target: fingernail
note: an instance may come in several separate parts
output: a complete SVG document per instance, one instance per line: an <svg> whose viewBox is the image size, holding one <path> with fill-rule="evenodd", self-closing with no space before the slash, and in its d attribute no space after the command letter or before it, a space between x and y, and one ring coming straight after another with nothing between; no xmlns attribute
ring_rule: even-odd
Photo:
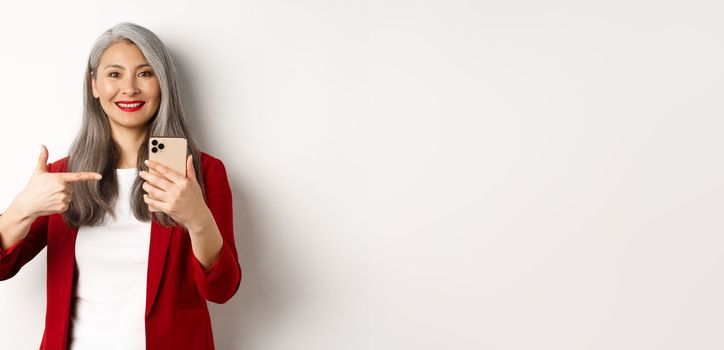
<svg viewBox="0 0 724 350"><path fill-rule="evenodd" d="M149 165L150 161L149 163L149 160L144 160L144 163L147 165Z"/></svg>

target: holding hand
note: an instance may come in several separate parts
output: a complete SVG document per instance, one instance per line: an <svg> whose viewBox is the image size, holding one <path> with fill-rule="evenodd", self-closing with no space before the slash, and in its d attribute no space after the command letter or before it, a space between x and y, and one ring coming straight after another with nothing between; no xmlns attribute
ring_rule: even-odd
<svg viewBox="0 0 724 350"><path fill-rule="evenodd" d="M210 212L204 200L202 191L197 181L193 165L192 155L188 155L186 167L187 177L160 163L149 160L145 161L149 168L154 170L159 174L153 174L143 171L138 173L145 181L142 187L148 194L144 194L144 200L152 211L161 211L167 214L178 223L187 228L204 220ZM149 193L154 198L149 198Z"/></svg>
<svg viewBox="0 0 724 350"><path fill-rule="evenodd" d="M24 217L28 217L34 219L38 217L57 213L61 213L66 211L73 196L72 183L80 181L97 181L101 179L101 175L94 172L83 172L49 173L47 169L48 151L43 144L37 166L29 182L21 193L16 197L11 205L17 209Z"/></svg>

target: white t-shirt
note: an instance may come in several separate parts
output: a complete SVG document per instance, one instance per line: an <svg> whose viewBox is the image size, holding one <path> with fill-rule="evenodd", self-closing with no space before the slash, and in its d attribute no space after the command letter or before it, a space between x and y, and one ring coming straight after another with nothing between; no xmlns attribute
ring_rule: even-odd
<svg viewBox="0 0 724 350"><path fill-rule="evenodd" d="M75 250L75 256L79 273L76 287L73 294L76 309L71 311L72 331L69 350L121 349L128 350L145 349L145 313L147 276L151 223L140 221L134 217L131 211L129 197L131 187L138 175L136 168L116 169L119 186L119 193L115 208L116 220L107 214L105 224L91 227L82 225L78 231Z"/></svg>

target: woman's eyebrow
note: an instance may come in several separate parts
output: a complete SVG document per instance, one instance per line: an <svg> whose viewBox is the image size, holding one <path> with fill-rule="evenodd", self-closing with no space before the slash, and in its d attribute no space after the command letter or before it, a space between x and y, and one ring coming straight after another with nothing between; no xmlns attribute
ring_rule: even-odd
<svg viewBox="0 0 724 350"><path fill-rule="evenodd" d="M125 69L124 67L118 64L110 64L103 68L104 70L110 68L114 67L116 68ZM147 62L136 67L136 69L138 69L144 67L150 67L150 66Z"/></svg>

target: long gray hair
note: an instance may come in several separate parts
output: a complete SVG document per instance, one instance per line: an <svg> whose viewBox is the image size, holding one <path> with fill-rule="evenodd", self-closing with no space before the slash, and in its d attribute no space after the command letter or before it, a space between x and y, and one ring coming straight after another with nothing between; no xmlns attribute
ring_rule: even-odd
<svg viewBox="0 0 724 350"><path fill-rule="evenodd" d="M119 189L116 176L116 167L120 159L120 146L113 140L109 120L100 103L93 95L91 79L95 79L102 55L107 48L119 42L131 43L137 46L146 58L160 84L161 95L159 109L147 124L145 141L141 143L137 153L136 168L148 171L144 163L148 152L148 140L150 136L186 137L188 146L187 152L193 156L194 170L205 199L206 195L200 165L200 151L185 119L174 65L162 42L152 31L133 23L121 22L106 31L96 40L91 50L84 80L84 107L82 124L78 133L69 150L68 171L91 171L100 173L104 177L99 181L86 181L73 183L73 198L63 216L67 224L76 227L83 225L95 225L103 222L106 214L114 216L113 207L118 196ZM145 222L152 220L152 216L143 198L145 191L142 187L144 180L139 176L132 185L130 197L131 209L136 218ZM171 226L177 224L170 216L162 212L154 213L156 221L165 226Z"/></svg>

